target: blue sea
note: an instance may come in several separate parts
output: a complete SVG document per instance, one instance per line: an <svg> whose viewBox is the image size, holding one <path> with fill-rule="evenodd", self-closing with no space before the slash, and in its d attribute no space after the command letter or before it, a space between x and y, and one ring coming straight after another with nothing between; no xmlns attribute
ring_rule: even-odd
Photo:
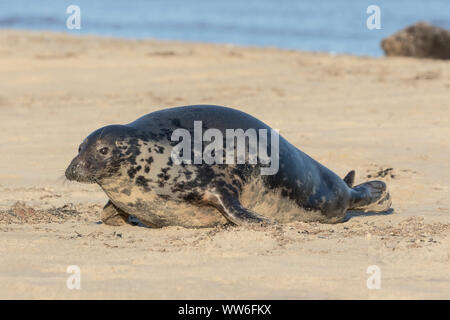
<svg viewBox="0 0 450 320"><path fill-rule="evenodd" d="M450 29L450 0L323 0L309 1L293 0L139 0L0 0L0 29L49 30L77 34L86 34L138 39L147 38L201 42L224 43L248 46L267 46L292 49L371 56L381 56L383 53L380 47L381 39L419 20L426 21L438 26ZM66 26L66 21L70 14L65 11L69 5L77 5L81 10L81 30L69 30ZM380 9L380 29L369 30L365 22L369 16L366 12L369 5L377 5Z"/></svg>

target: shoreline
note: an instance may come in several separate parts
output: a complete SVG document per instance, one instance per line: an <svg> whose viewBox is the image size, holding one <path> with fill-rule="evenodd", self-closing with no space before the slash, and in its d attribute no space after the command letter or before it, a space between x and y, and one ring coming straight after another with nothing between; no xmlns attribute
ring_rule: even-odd
<svg viewBox="0 0 450 320"><path fill-rule="evenodd" d="M57 36L58 35L72 38L89 39L96 38L94 39L113 40L128 42L126 41L139 43L146 42L169 43L183 45L194 45L198 46L205 45L209 45L223 47L230 49L234 48L252 50L250 49L261 50L272 50L290 52L295 52L308 54L327 55L332 57L339 56L345 56L359 58L367 58L372 59L389 58L383 54L377 55L360 55L352 53L340 53L324 51L312 51L293 48L280 47L269 45L243 45L235 43L219 42L207 42L187 40L155 38L132 38L92 33L78 33L75 31L53 31L45 29L40 30L34 29L17 29L1 28L0 32L15 33L13 32L41 35ZM395 57L388 57L391 58L397 58Z"/></svg>

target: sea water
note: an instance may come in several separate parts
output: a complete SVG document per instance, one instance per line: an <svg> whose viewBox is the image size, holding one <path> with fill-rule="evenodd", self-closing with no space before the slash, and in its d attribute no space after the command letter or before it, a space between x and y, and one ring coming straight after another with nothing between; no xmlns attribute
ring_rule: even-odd
<svg viewBox="0 0 450 320"><path fill-rule="evenodd" d="M379 56L383 54L380 43L383 38L409 25L421 20L446 28L450 28L450 0L370 0L318 0L314 1L286 0L111 0L0 0L0 29L20 29L60 31L75 34L88 34L139 39L145 38L218 43L225 43L248 46L269 46L290 49L371 56ZM66 11L70 5L77 5L80 9L80 29L69 30L66 26L66 20L70 15ZM368 17L367 8L371 5L377 5L380 9L380 29L368 29L367 24Z"/></svg>

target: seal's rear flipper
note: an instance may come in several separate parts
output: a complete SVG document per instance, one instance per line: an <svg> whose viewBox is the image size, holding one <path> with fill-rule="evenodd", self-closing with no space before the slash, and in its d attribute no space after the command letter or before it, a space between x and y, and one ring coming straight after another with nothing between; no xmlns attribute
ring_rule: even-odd
<svg viewBox="0 0 450 320"><path fill-rule="evenodd" d="M343 179L346 184L351 188L353 187L355 178L355 171L353 170L349 172Z"/></svg>
<svg viewBox="0 0 450 320"><path fill-rule="evenodd" d="M227 194L226 192L209 192L207 196L208 202L220 211L225 218L230 222L236 225L244 225L250 223L272 223L270 220L262 216L243 207L240 202L238 198L234 195Z"/></svg>
<svg viewBox="0 0 450 320"><path fill-rule="evenodd" d="M355 186L352 190L352 197L349 209L352 210L361 210L366 211L380 212L385 211L389 209L391 205L391 200L390 195L387 190L386 185L383 181L374 180Z"/></svg>

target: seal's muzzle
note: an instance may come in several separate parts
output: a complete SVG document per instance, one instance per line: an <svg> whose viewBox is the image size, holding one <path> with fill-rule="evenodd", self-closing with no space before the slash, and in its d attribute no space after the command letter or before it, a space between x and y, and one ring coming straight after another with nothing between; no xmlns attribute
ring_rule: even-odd
<svg viewBox="0 0 450 320"><path fill-rule="evenodd" d="M65 172L65 175L68 180L73 181L88 183L92 183L96 182L94 180L89 173L85 170L83 165L79 160L78 158L74 158L68 167Z"/></svg>

